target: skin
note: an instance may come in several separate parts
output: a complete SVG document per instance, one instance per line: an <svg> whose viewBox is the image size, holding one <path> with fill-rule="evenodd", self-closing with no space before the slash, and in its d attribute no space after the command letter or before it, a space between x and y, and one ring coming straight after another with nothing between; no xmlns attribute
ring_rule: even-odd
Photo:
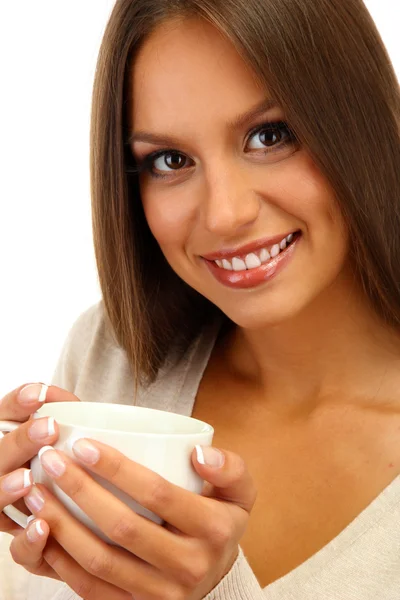
<svg viewBox="0 0 400 600"><path fill-rule="evenodd" d="M228 123L268 97L230 43L208 24L193 20L160 26L142 47L132 74L131 130L176 137L175 150L188 159L182 171L170 170L162 159L157 159L157 170L171 173L166 179L151 178L149 172L141 172L140 182L143 204L149 226L170 265L182 279L222 309L237 326L229 336L222 362L245 383L259 405L262 399L269 410L289 414L321 409L327 398L342 398L344 391L358 405L377 404L385 398L383 381L389 362L398 360L398 338L382 326L357 287L349 264L347 233L332 190L306 150L294 144L265 155L261 135L248 136L251 129L266 122L285 119L279 106L233 130ZM225 466L213 470L198 464L193 454L193 466L209 484L205 497L185 494L148 474L107 446L99 445L100 463L88 467L160 514L169 506L171 527L160 530L144 522L94 484L82 469L60 452L45 452L64 461L65 471L56 481L121 548L107 548L82 525L75 521L43 486L37 486L46 503L37 511L26 497L31 487L17 493L14 498L0 491L0 508L22 496L39 519L45 534L33 543L22 530L4 518L1 525L15 535L11 549L14 559L33 573L60 578L84 598L119 600L165 598L197 600L205 596L228 571L233 562L255 500L255 488L241 457L225 450ZM200 258L204 253L299 229L303 236L291 263L275 280L253 289L233 290L223 286L211 276ZM38 407L18 408L18 390L14 390L0 406L1 419L17 418L23 425L0 441L1 483L10 471L21 466L39 450L27 438L27 418ZM139 162L149 153L172 145L134 141L131 149ZM65 400L69 392L49 387L49 401ZM157 489L172 502L159 502L147 489ZM4 456L15 456L12 466L4 463ZM119 467L110 473L110 463ZM112 511L97 510L112 505ZM57 436L39 446L55 442ZM370 396L380 386L381 393ZM135 532L134 548L130 540Z"/></svg>
<svg viewBox="0 0 400 600"><path fill-rule="evenodd" d="M173 149L176 154L157 158L151 167L164 178L152 177L151 171L140 169L141 196L148 225L172 269L188 284L215 304L237 325L213 352L197 392L193 416L211 423L216 431L214 444L236 451L244 458L258 486L258 499L241 545L258 580L263 587L295 568L340 533L399 473L399 336L386 328L371 309L354 276L350 261L348 232L337 205L334 191L302 145L267 147L261 134L251 133L258 125L287 119L279 106L232 129L230 123L270 96L232 46L217 30L203 21L193 20L166 24L142 47L131 79L130 128L135 135L130 147L140 167L148 153ZM299 229L303 236L289 265L273 280L252 289L231 289L217 282L206 267L200 256ZM173 137L175 142L151 143L137 137L142 132ZM290 553L285 544L291 538Z"/></svg>
<svg viewBox="0 0 400 600"><path fill-rule="evenodd" d="M192 454L193 467L207 483L201 495L192 493L170 483L152 471L130 460L110 446L91 440L98 452L97 460L86 462L76 455L76 462L50 446L41 456L42 466L64 492L71 497L116 545L108 545L72 516L44 485L31 485L18 488L11 494L4 486L9 477L23 472L27 460L38 453L39 448L58 440L59 430L56 422L56 434L34 442L30 434L32 422L27 418L41 406L37 400L22 407L19 395L20 387L5 396L0 404L0 419L21 421L21 426L0 440L0 529L14 535L10 548L13 559L33 574L63 580L81 597L87 600L146 600L199 600L208 594L230 570L238 555L238 544L245 530L256 496L255 486L243 460L236 453L221 449L224 463L216 467L200 464L194 450ZM79 463L109 481L167 522L163 528L138 515L92 479ZM15 524L1 511L5 506L22 499L35 518L25 530ZM49 386L46 402L80 401L75 395L55 386Z"/></svg>
<svg viewBox="0 0 400 600"><path fill-rule="evenodd" d="M247 380L277 410L289 412L316 403L319 399L342 389L360 395L360 381L366 390L378 385L394 349L398 356L399 340L382 326L357 287L348 260L348 242L346 228L335 202L335 194L305 148L294 145L284 148L282 143L267 147L260 133L249 138L250 129L267 122L283 120L286 116L279 107L249 121L239 129L231 129L229 123L269 96L257 83L253 74L230 43L207 22L192 20L162 25L139 53L132 79L131 131L173 136L177 140L175 145L155 144L136 140L130 145L138 162L151 152L172 148L183 156L158 158L153 165L154 171L167 177L159 180L146 171L140 174L141 195L148 224L169 264L182 279L219 307L237 326L228 343L226 361L236 373ZM274 280L251 289L230 289L217 282L203 263L202 254L301 229L303 237L290 264ZM266 147L274 152L264 155Z"/></svg>

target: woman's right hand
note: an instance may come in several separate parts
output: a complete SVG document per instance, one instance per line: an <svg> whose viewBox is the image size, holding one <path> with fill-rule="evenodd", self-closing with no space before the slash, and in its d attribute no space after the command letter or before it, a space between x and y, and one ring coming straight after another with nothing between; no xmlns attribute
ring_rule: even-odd
<svg viewBox="0 0 400 600"><path fill-rule="evenodd" d="M20 477L23 485L24 479L23 475L24 469L29 468L29 462L43 446L53 445L58 438L59 433L58 424L54 423L55 433L48 433L47 418L39 419L29 418L44 404L38 401L41 383L38 387L35 401L25 404L20 402L19 394L24 385L7 394L0 402L0 420L19 421L21 425L0 439L0 532L6 532L14 536L10 546L11 555L15 562L31 574L55 579L62 580L57 571L49 565L53 564L62 573L74 572L78 576L77 589L81 584L85 590L84 597L105 598L109 600L128 600L132 595L93 576L88 577L87 573L58 543L50 534L49 525L42 519L34 519L25 530L1 512L6 505L13 504L23 512L29 514L23 499L32 488L32 478L30 485L15 492L10 492L4 489L4 484L10 475ZM46 403L53 402L80 401L75 395L59 387L51 386L47 389Z"/></svg>
<svg viewBox="0 0 400 600"><path fill-rule="evenodd" d="M58 438L59 432L58 425L53 421L49 424L49 418L36 419L30 418L43 404L43 396L47 389L45 402L80 401L75 395L63 389L54 386L44 387L41 400L39 401L40 393L44 384L24 384L7 394L0 401L0 421L16 421L22 423L15 430L0 437L0 531L16 536L24 530L2 512L5 506L13 504L23 512L29 514L25 504L22 499L30 490L32 485L32 476L28 478L26 469L29 469L29 461L36 455L43 446L54 444ZM51 567L46 566L43 575L59 578L47 572ZM25 402L22 397L28 392L31 399ZM49 531L46 531L46 540ZM13 492L10 487L15 488ZM24 392L20 394L24 387Z"/></svg>
<svg viewBox="0 0 400 600"><path fill-rule="evenodd" d="M9 393L0 401L0 420L21 422L20 426L15 430L4 435L0 440L0 510L27 494L31 486L25 488L21 487L11 494L7 489L7 484L18 486L19 482L23 487L23 468L29 468L29 461L37 454L41 447L57 440L58 436L58 430L57 425L49 435L47 418L35 420L29 418L44 404L39 398L43 384L32 384L27 387L23 385ZM22 529L1 511L0 516L0 531L14 534ZM26 507L22 501L18 507L26 513ZM33 399L23 402L24 394ZM46 392L47 386L45 386L42 395ZM20 395L23 388L25 388L24 392Z"/></svg>

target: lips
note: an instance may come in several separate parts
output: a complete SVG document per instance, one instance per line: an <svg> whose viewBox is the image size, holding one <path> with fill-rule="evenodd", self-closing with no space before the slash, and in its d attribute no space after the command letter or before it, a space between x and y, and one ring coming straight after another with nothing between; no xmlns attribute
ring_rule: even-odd
<svg viewBox="0 0 400 600"><path fill-rule="evenodd" d="M276 278L292 261L299 245L302 241L302 236L300 231L298 235L294 235L292 242L282 251L278 255L259 267L237 271L220 268L214 261L204 260L204 265L217 281L226 287L239 290L244 289L257 288L260 284L265 284Z"/></svg>
<svg viewBox="0 0 400 600"><path fill-rule="evenodd" d="M257 251L263 248L269 249L274 245L279 243L290 234L294 234L300 230L291 230L284 233L272 237L264 238L258 240L244 245L231 248L222 249L217 252L203 255L202 256L205 260L212 261L226 259L231 259L235 257L240 258L244 257L249 254Z"/></svg>

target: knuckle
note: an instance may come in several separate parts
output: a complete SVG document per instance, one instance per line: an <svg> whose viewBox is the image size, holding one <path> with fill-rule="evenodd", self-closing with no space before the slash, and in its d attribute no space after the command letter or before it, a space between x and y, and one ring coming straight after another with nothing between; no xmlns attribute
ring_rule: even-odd
<svg viewBox="0 0 400 600"><path fill-rule="evenodd" d="M198 556L193 557L180 572L180 579L182 584L190 589L195 588L201 584L204 580L209 572L210 568L209 561L204 558L197 555Z"/></svg>
<svg viewBox="0 0 400 600"><path fill-rule="evenodd" d="M207 536L212 545L217 548L224 548L234 537L235 528L232 521L226 517L216 520L210 521L208 528L208 534Z"/></svg>
<svg viewBox="0 0 400 600"><path fill-rule="evenodd" d="M108 477L112 483L117 478L121 471L122 466L123 462L123 458L124 457L116 455L109 459L107 467L108 473Z"/></svg>
<svg viewBox="0 0 400 600"><path fill-rule="evenodd" d="M128 515L118 519L112 526L109 536L112 540L123 546L128 539L130 543L138 538L138 532L137 528Z"/></svg>
<svg viewBox="0 0 400 600"><path fill-rule="evenodd" d="M163 479L163 478L156 476L152 481L148 487L146 494L145 503L145 507L151 511L156 512L159 507L164 505L168 503L170 494L169 493L169 489L168 482Z"/></svg>
<svg viewBox="0 0 400 600"><path fill-rule="evenodd" d="M71 481L68 486L68 494L71 498L76 499L81 495L84 489L84 479L80 476L78 476Z"/></svg>
<svg viewBox="0 0 400 600"><path fill-rule="evenodd" d="M112 564L110 559L107 555L103 553L104 554L93 555L89 557L86 561L85 568L90 574L102 579L111 575L112 571Z"/></svg>
<svg viewBox="0 0 400 600"><path fill-rule="evenodd" d="M172 586L168 586L168 588L164 588L161 592L154 600L187 600L188 596L187 597L187 592L180 587Z"/></svg>
<svg viewBox="0 0 400 600"><path fill-rule="evenodd" d="M93 582L87 579L79 579L73 587L74 590L79 597L88 600L95 599L95 590L93 584Z"/></svg>

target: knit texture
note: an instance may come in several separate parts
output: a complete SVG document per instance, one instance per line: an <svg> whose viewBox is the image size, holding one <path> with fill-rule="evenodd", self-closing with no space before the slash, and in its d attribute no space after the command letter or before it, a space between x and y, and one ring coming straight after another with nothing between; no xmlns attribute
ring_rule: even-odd
<svg viewBox="0 0 400 600"><path fill-rule="evenodd" d="M345 529L318 552L289 573L262 589L241 549L231 570L203 600L344 600L400 600L400 476L397 476ZM126 355L105 328L103 305L101 301L83 312L72 325L62 349L51 383L75 394L82 401L133 404L133 381ZM183 358L176 354L173 347L155 382L149 388L140 390L136 405L184 414L191 416L198 387L206 367L219 330L219 324L215 323L202 333ZM64 583L32 575L13 563L4 540L12 537L4 535L0 547L0 600L79 600L78 596Z"/></svg>

